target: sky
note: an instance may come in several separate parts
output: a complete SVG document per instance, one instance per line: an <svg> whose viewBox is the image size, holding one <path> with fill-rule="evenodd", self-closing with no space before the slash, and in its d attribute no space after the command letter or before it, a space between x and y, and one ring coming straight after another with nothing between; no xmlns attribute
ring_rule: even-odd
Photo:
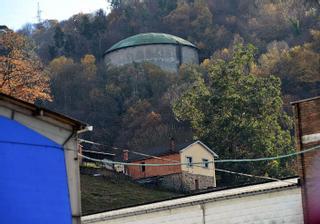
<svg viewBox="0 0 320 224"><path fill-rule="evenodd" d="M41 13L42 20L50 19L65 20L69 18L73 15L81 12L86 13L96 12L95 11L101 8L109 12L107 0L0 0L0 25L6 25L10 28L16 30L20 28L27 23L33 23L37 22L37 6L39 1Z"/></svg>

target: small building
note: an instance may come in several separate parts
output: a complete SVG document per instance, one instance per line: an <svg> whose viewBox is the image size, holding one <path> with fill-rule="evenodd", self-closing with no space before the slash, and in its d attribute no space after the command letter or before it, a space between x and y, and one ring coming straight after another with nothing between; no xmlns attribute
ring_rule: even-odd
<svg viewBox="0 0 320 224"><path fill-rule="evenodd" d="M81 210L80 185L78 150L78 134L90 130L92 127L84 123L63 115L4 94L0 93L0 155L1 161L0 184L0 201L1 223L32 223L36 224L45 223L51 223L80 224Z"/></svg>
<svg viewBox="0 0 320 224"><path fill-rule="evenodd" d="M192 224L197 223L212 224L210 223L229 224L237 224L241 223L256 224L260 223L271 224L299 224L303 223L303 211L301 199L301 188L298 182L298 178L289 178L282 181L274 181L266 183L254 184L239 187L235 187L219 190L214 189L210 192L202 193L169 200L130 207L90 215L82 217L82 224L115 224L119 223L124 224L151 224L174 223Z"/></svg>
<svg viewBox="0 0 320 224"><path fill-rule="evenodd" d="M144 183L154 183L166 188L185 192L210 188L216 187L215 167L213 162L217 154L210 149L210 148L200 141L196 141L192 143L179 144L175 145L173 139L170 146L164 147L149 148L141 153L131 153L125 150L124 160L129 162L141 164L143 166L126 166L125 169L128 175L139 182ZM144 166L143 164L167 164L170 163L184 163L187 165L161 166Z"/></svg>
<svg viewBox="0 0 320 224"><path fill-rule="evenodd" d="M188 41L173 35L162 33L143 33L141 34L135 35L122 40L115 44L104 53L104 60L108 68L116 66L120 66L133 63L141 63L146 62L154 64L166 71L173 72L177 72L181 64L199 64L198 51L197 47Z"/></svg>

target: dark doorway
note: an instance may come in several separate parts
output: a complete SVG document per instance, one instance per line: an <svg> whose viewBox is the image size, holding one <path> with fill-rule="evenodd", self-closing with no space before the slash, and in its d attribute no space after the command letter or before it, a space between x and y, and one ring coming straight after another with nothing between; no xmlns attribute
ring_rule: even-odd
<svg viewBox="0 0 320 224"><path fill-rule="evenodd" d="M198 179L195 179L195 190L199 190L199 183Z"/></svg>

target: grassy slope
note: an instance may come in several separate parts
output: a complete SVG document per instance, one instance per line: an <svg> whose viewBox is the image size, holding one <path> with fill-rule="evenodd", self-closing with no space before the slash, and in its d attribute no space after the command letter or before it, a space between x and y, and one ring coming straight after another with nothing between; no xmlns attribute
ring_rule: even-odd
<svg viewBox="0 0 320 224"><path fill-rule="evenodd" d="M111 179L110 177L95 177L87 175L81 175L81 185L82 203L82 207L83 215L96 213L100 212L114 209L124 207L155 201L161 200L168 199L172 197L179 196L179 194L170 192L151 189L147 188L126 180Z"/></svg>

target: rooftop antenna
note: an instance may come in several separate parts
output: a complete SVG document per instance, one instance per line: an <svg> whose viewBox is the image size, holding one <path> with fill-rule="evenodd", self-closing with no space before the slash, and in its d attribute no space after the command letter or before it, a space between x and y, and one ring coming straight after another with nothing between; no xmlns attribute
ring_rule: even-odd
<svg viewBox="0 0 320 224"><path fill-rule="evenodd" d="M41 15L42 11L40 9L40 5L38 1L37 6L37 22L40 23L42 22Z"/></svg>

